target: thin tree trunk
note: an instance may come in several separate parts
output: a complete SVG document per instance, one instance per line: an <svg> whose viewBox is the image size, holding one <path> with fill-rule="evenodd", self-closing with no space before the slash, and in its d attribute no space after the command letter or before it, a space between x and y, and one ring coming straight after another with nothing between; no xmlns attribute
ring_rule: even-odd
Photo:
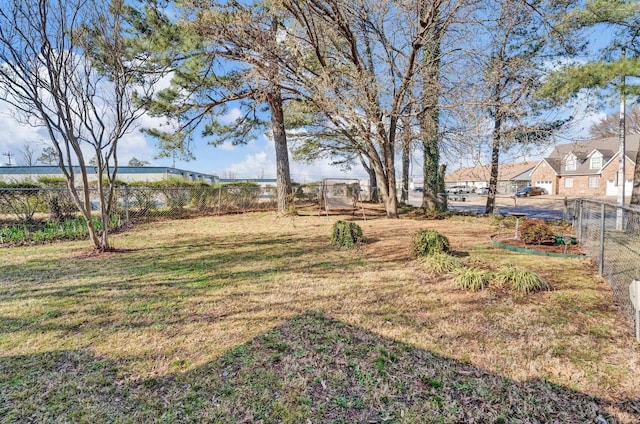
<svg viewBox="0 0 640 424"><path fill-rule="evenodd" d="M634 172L633 179L633 185L630 203L631 206L640 206L640 149L638 149L635 160Z"/></svg>
<svg viewBox="0 0 640 424"><path fill-rule="evenodd" d="M384 148L385 170L382 180L385 184L386 188L386 196L383 191L383 198L385 206L387 218L398 218L398 209L397 192L395 171L394 152L394 146L392 141L390 141L385 144ZM377 179L380 180L380 175Z"/></svg>
<svg viewBox="0 0 640 424"><path fill-rule="evenodd" d="M377 182L377 177L375 171L374 171L370 169L366 172L368 172L369 178L369 182L370 188L369 186L370 194L370 200L373 202L379 203L380 201L380 195Z"/></svg>
<svg viewBox="0 0 640 424"><path fill-rule="evenodd" d="M438 171L438 184L437 182L438 192L437 196L438 202L438 211L448 211L448 201L446 193L445 181L446 169L446 164L440 164Z"/></svg>
<svg viewBox="0 0 640 424"><path fill-rule="evenodd" d="M357 154L363 167L367 173L369 178L369 200L376 203L380 201L380 198L378 189L377 178L375 170L369 165L361 154Z"/></svg>
<svg viewBox="0 0 640 424"><path fill-rule="evenodd" d="M498 178L499 168L500 140L501 142L500 130L502 122L501 123L501 118L496 118L494 121L493 140L492 144L491 165L489 184L489 190L485 210L485 214L491 214L494 212Z"/></svg>
<svg viewBox="0 0 640 424"><path fill-rule="evenodd" d="M410 163L411 141L411 129L408 122L405 122L405 125L403 133L402 148L402 185L401 200L406 203L409 199L409 181Z"/></svg>

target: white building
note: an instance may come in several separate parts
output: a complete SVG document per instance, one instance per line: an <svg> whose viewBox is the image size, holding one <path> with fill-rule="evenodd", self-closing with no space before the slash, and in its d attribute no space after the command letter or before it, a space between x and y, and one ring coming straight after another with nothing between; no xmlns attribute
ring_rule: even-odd
<svg viewBox="0 0 640 424"><path fill-rule="evenodd" d="M119 166L118 169L117 179L124 182L151 182L171 178L180 178L190 182L196 182L201 181L209 184L213 184L219 182L219 178L215 175L195 172L168 167L148 166ZM36 182L39 178L46 177L55 177L60 178L64 177L59 167L46 165L44 166L8 166L0 167L0 181L8 183L27 181L32 181ZM96 172L90 172L89 177L90 181L94 181L98 178ZM76 166L74 172L79 173L80 169ZM90 171L95 168L89 166Z"/></svg>

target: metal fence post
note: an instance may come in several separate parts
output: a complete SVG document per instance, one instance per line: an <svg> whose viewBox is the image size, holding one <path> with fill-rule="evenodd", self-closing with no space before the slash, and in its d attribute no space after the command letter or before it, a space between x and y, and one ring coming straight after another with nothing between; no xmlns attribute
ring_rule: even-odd
<svg viewBox="0 0 640 424"><path fill-rule="evenodd" d="M577 204L578 208L578 228L577 235L579 243L583 243L582 235L582 231L583 205L583 199L580 199Z"/></svg>
<svg viewBox="0 0 640 424"><path fill-rule="evenodd" d="M125 219L125 225L129 225L129 199L128 188L126 185L124 188L124 196L123 200Z"/></svg>
<svg viewBox="0 0 640 424"><path fill-rule="evenodd" d="M603 277L604 269L604 254L605 248L604 250L605 236L605 221L606 217L605 212L605 205L603 202L601 205L600 235L599 239L599 275Z"/></svg>

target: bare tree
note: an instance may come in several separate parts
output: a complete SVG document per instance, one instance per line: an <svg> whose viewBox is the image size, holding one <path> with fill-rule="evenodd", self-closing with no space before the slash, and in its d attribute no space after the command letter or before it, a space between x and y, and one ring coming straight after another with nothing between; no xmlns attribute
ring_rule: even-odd
<svg viewBox="0 0 640 424"><path fill-rule="evenodd" d="M515 146L522 146L542 143L549 139L567 121L554 119L554 110L536 99L535 95L545 73L546 61L563 51L562 45L552 46L554 38L550 33L554 32L548 16L559 11L553 7L553 1L524 2L519 0L486 1L477 18L477 31L484 35L471 44L473 54L468 57L468 67L482 70L471 82L471 87L468 91L469 96L463 108L467 117L474 116L476 121L482 128L475 131L481 134L482 147L488 146L490 153L489 191L484 213L492 213L494 209L500 160L502 154Z"/></svg>
<svg viewBox="0 0 640 424"><path fill-rule="evenodd" d="M16 112L15 117L21 123L42 127L47 131L51 145L56 153L57 161L76 205L86 221L92 245L99 251L110 250L108 235L109 217L115 202L115 184L117 172L117 148L122 137L134 127L143 110L133 102L139 91L153 86L149 74L145 73L145 57L134 54L125 38L127 25L124 19L130 8L123 0L104 2L89 0L9 0L4 4L0 14L0 89L2 100L12 105ZM97 188L101 225L100 232L92 219L91 190L90 179L94 175ZM94 154L96 158L96 167L87 167L85 156Z"/></svg>
<svg viewBox="0 0 640 424"><path fill-rule="evenodd" d="M619 114L615 113L606 116L591 126L588 133L594 138L601 138L614 137L619 135L620 124L619 119ZM628 112L625 115L625 130L627 134L640 134L640 105L635 104L630 107Z"/></svg>
<svg viewBox="0 0 640 424"><path fill-rule="evenodd" d="M18 151L19 157L21 158L21 162L26 166L31 166L35 165L36 161L35 157L37 150L33 143L25 142L22 146Z"/></svg>
<svg viewBox="0 0 640 424"><path fill-rule="evenodd" d="M426 109L423 97L412 92L420 83L423 49L433 38L436 27L454 17L462 1L441 0L434 2L408 1L370 1L342 2L335 0L305 0L301 1L284 1L285 7L296 19L290 33L291 51L297 52L296 62L291 65L296 87L300 87L300 95L315 105L335 128L343 128L343 134L354 148L364 156L375 173L385 206L387 217L398 217L395 157L401 126L408 114L420 115ZM441 12L441 20L434 19L434 8ZM410 101L414 101L412 109L407 107ZM421 82L428 85L434 81Z"/></svg>

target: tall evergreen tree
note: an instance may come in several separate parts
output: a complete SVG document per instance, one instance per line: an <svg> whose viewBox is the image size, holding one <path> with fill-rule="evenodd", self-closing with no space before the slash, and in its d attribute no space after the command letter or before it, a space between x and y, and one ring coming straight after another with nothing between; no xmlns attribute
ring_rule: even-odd
<svg viewBox="0 0 640 424"><path fill-rule="evenodd" d="M218 145L226 141L236 144L248 143L258 131L268 129L275 143L278 212L286 215L291 201L291 180L284 117L284 105L286 101L286 88L282 84L282 62L286 60L286 53L279 39L281 17L275 3L258 1L250 3L208 1L178 3L180 16L172 25L174 30L165 32L177 41L173 46L174 76L169 87L149 103L151 113L168 117L175 124L171 131L156 128L147 130L150 134L159 138L161 149L167 154L176 150L190 157L190 144L195 134L209 139L209 144ZM236 107L242 113L229 124L222 124L219 119L231 109ZM268 113L267 121L262 117L265 106Z"/></svg>

